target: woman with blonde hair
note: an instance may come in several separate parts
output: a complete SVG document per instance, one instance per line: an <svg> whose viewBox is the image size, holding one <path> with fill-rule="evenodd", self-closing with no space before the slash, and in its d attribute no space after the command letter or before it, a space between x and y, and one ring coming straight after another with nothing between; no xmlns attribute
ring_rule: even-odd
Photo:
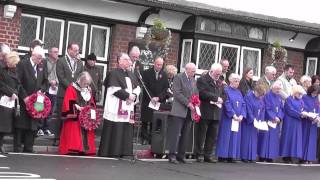
<svg viewBox="0 0 320 180"><path fill-rule="evenodd" d="M20 60L20 59L17 52L11 52L7 54L6 53L4 61L5 67L2 67L0 71L0 93L1 101L5 102L13 102L12 106L8 107L2 106L0 106L1 121L0 122L0 154L5 152L5 151L2 145L3 145L3 139L4 135L11 133L13 129L14 117L14 107L19 108L17 102L18 104L18 97L20 93L21 85L18 76L16 72L16 66Z"/></svg>
<svg viewBox="0 0 320 180"><path fill-rule="evenodd" d="M292 162L292 158L301 160L303 155L302 150L302 117L305 117L307 114L304 108L304 103L302 97L305 92L302 86L298 85L294 85L292 88L292 95L287 98L285 102L284 108L285 112L282 129L280 148L280 156L282 156L285 163Z"/></svg>

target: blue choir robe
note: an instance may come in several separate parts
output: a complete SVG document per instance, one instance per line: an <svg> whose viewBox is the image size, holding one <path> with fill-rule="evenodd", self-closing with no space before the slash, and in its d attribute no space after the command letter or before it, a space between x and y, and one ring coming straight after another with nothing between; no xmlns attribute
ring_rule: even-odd
<svg viewBox="0 0 320 180"><path fill-rule="evenodd" d="M317 123L312 123L313 119L309 118L303 118L302 121L302 138L303 158L301 159L308 161L315 161L316 159L317 145ZM318 113L319 115L320 111L318 100L318 96L314 97L308 95L304 95L302 99L303 99L304 104L304 108L306 112Z"/></svg>
<svg viewBox="0 0 320 180"><path fill-rule="evenodd" d="M219 127L218 137L217 141L216 156L222 158L228 158L239 159L240 157L241 126L240 124L238 132L231 131L232 119L234 115L240 116L241 114L245 119L246 115L246 111L245 102L241 93L240 90L229 87L226 87L225 90L226 95L226 99L223 105Z"/></svg>
<svg viewBox="0 0 320 180"><path fill-rule="evenodd" d="M258 155L260 158L273 159L273 160L278 158L279 156L279 144L280 139L279 135L280 131L280 124L278 124L276 128L269 127L269 131L259 131L258 134ZM277 116L282 122L284 115L284 109L282 101L281 96L274 93L270 90L264 97L265 109L265 120L268 121L273 121Z"/></svg>
<svg viewBox="0 0 320 180"><path fill-rule="evenodd" d="M292 96L289 96L286 100L284 108L285 112L283 123L281 136L280 151L280 156L285 157L289 157L301 159L302 157L302 121L301 114L304 110L304 103L302 99L297 99Z"/></svg>
<svg viewBox="0 0 320 180"><path fill-rule="evenodd" d="M241 127L242 132L241 139L241 159L244 160L256 160L257 154L257 143L258 131L254 125L255 118L258 122L260 120L264 121L265 120L264 115L265 117L265 107L264 102L262 97L256 97L253 91L249 91L245 97L244 98L246 105L247 116L246 117L241 124L242 128Z"/></svg>

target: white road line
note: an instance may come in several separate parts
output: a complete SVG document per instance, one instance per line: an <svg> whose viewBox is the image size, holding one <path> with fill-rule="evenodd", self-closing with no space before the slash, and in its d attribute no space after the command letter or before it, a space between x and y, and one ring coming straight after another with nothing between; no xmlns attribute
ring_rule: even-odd
<svg viewBox="0 0 320 180"><path fill-rule="evenodd" d="M10 167L0 167L0 169L10 169Z"/></svg>
<svg viewBox="0 0 320 180"><path fill-rule="evenodd" d="M11 154L19 155L34 156L38 156L53 157L60 157L73 158L88 159L97 159L112 160L118 160L120 159L114 158L103 157L89 156L78 156L68 155L64 155L48 154L44 154L28 153L8 153Z"/></svg>
<svg viewBox="0 0 320 180"><path fill-rule="evenodd" d="M36 178L38 179L32 178L33 179L27 178L11 178L7 179L5 178L1 178L1 180L55 180L57 179L53 179L41 178Z"/></svg>
<svg viewBox="0 0 320 180"><path fill-rule="evenodd" d="M1 157L5 157L7 156L1 155L0 154L0 159Z"/></svg>
<svg viewBox="0 0 320 180"><path fill-rule="evenodd" d="M261 162L256 162L256 164L259 164L272 165L287 166L296 166L296 167L301 165L299 164L295 164L281 163L275 163Z"/></svg>

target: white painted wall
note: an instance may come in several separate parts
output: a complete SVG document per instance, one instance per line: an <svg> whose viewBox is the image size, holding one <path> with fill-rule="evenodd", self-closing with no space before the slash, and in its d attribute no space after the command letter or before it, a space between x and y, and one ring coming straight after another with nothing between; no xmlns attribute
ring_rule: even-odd
<svg viewBox="0 0 320 180"><path fill-rule="evenodd" d="M133 5L105 0L16 0L17 3L25 4L40 7L59 10L76 13L100 17L126 21L133 22L137 22L142 12L149 8L146 7Z"/></svg>
<svg viewBox="0 0 320 180"><path fill-rule="evenodd" d="M152 14L147 18L145 23L151 25L153 25L153 22L154 18L159 18L164 21L165 24L167 28L175 29L177 30L181 30L182 26L184 22L190 15L178 12L166 10L160 10L159 14Z"/></svg>
<svg viewBox="0 0 320 180"><path fill-rule="evenodd" d="M297 37L296 37L294 42L290 42L289 39L294 36L295 32L293 31L285 31L283 30L270 28L269 31L269 36L267 41L271 44L272 44L277 40L279 40L281 45L283 46L301 49L305 49L305 47L309 40L316 37L318 36L308 34L300 33L299 32Z"/></svg>

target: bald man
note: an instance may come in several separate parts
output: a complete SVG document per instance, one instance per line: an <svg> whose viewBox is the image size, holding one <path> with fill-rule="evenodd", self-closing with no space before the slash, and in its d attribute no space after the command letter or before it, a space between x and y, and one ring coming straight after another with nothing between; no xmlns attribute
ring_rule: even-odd
<svg viewBox="0 0 320 180"><path fill-rule="evenodd" d="M196 67L194 63L188 63L185 67L185 71L175 76L173 82L173 92L174 100L172 106L171 113L172 119L168 121L169 153L169 162L174 164L181 163L188 163L185 159L185 153L187 145L188 138L192 125L191 111L196 109L190 101L191 96L198 93L194 76L196 71ZM178 152L178 154L175 153Z"/></svg>
<svg viewBox="0 0 320 180"><path fill-rule="evenodd" d="M142 140L143 144L149 144L151 140L151 131L153 115L154 110L148 107L149 103L165 103L166 99L167 90L169 86L168 78L166 74L163 70L163 67L164 61L162 57L159 56L154 59L154 66L151 68L145 71L143 71L142 76L143 81L145 85L146 89L144 89L141 107L141 111L142 131L141 129L142 136ZM146 91L147 88L147 90L151 97L149 97Z"/></svg>

